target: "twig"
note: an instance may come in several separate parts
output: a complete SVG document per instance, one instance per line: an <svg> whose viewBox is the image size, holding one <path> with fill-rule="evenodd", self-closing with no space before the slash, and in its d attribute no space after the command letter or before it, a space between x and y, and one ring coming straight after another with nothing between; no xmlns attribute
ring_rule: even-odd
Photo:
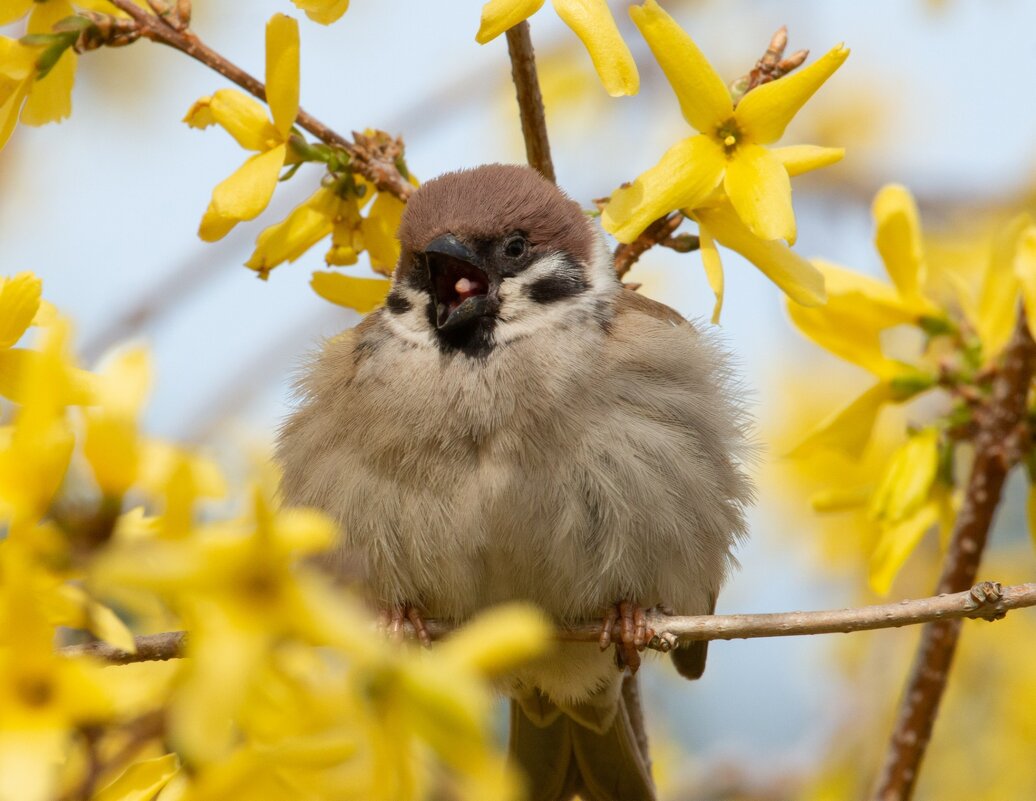
<svg viewBox="0 0 1036 801"><path fill-rule="evenodd" d="M656 633L647 647L666 652L679 643L700 640L723 640L839 633L899 627L941 620L969 618L1000 619L1011 609L1036 606L1036 582L1005 587L993 582L983 582L966 592L864 607L823 611L725 615L673 616L655 611L647 615L648 626ZM74 656L88 655L115 664L179 658L183 656L187 635L184 631L137 637L137 654L130 654L103 643L93 643L62 648L62 654ZM588 622L556 630L556 638L564 641L599 642L600 622ZM439 639L449 634L456 626L443 621L425 620L426 626L433 639ZM403 625L408 636L414 635L409 623ZM621 635L618 623L612 637L618 639Z"/></svg>
<svg viewBox="0 0 1036 801"><path fill-rule="evenodd" d="M339 147L348 153L356 170L375 185L379 190L389 192L405 202L415 189L396 165L401 149L401 142L384 135L383 148L371 148L360 142L353 142L339 134L300 108L296 120L298 125L327 144ZM140 36L173 47L209 67L262 101L266 102L266 91L263 83L210 48L189 30L179 30L160 17L147 13L129 0L111 0L112 4L130 16L140 28Z"/></svg>
<svg viewBox="0 0 1036 801"><path fill-rule="evenodd" d="M185 631L173 631L150 635L142 635L135 638L137 653L129 653L109 644L101 642L93 642L77 645L65 646L59 650L62 655L71 657L88 656L113 665L120 665L150 661L165 661L184 657L188 635Z"/></svg>
<svg viewBox="0 0 1036 801"><path fill-rule="evenodd" d="M666 217L660 218L652 223L633 242L626 244L620 244L616 249L614 256L614 263L616 272L619 278L623 277L647 250L656 245L674 241L673 234L686 217L680 212L675 212ZM697 247L690 247L690 240L681 240L681 244L673 248L682 252L689 252ZM685 242L688 249L682 250Z"/></svg>
<svg viewBox="0 0 1036 801"><path fill-rule="evenodd" d="M528 163L552 182L557 182L551 157L543 103L538 80L535 60L528 21L523 21L506 31L506 36L512 67L512 76L515 86Z"/></svg>
<svg viewBox="0 0 1036 801"><path fill-rule="evenodd" d="M963 505L958 517L937 589L939 593L956 592L974 582L992 521L1008 471L1019 459L1022 451L1020 439L1036 357L1036 344L1030 336L1023 309L1019 314L1013 336L1006 350L1002 366L994 380L992 396L987 407L975 411L979 426L975 442L975 457ZM911 798L925 751L930 738L961 631L960 621L947 619L933 623L924 629L907 684L904 690L895 726L889 742L884 765L872 795L873 801L907 801Z"/></svg>

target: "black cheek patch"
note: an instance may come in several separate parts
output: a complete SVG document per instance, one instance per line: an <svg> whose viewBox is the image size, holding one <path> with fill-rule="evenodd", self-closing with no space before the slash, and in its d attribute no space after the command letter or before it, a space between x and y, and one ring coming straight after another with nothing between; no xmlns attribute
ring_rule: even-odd
<svg viewBox="0 0 1036 801"><path fill-rule="evenodd" d="M569 264L566 268L548 276L538 279L527 287L527 296L536 303L549 304L568 298L575 297L588 291L590 286L583 276L582 271L575 265Z"/></svg>
<svg viewBox="0 0 1036 801"><path fill-rule="evenodd" d="M387 309L393 314L398 315L403 314L411 310L412 306L409 300L396 290L387 295L386 304Z"/></svg>

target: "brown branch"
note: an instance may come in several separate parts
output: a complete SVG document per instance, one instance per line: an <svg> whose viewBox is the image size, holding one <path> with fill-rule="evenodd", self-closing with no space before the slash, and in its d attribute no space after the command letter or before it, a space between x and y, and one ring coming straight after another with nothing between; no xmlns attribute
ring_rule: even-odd
<svg viewBox="0 0 1036 801"><path fill-rule="evenodd" d="M557 181L551 157L543 103L538 80L535 59L528 21L523 21L505 32L512 66L512 76L515 86L528 163L553 183Z"/></svg>
<svg viewBox="0 0 1036 801"><path fill-rule="evenodd" d="M1024 311L1020 311L1012 340L1005 352L1002 366L994 379L992 396L986 408L977 410L978 430L975 440L975 457L963 505L958 517L937 589L938 594L957 592L974 582L1006 476L1023 452L1022 426L1025 420L1029 389L1036 361L1036 345L1029 333ZM902 696L895 726L889 742L885 762L872 795L873 801L907 801L911 798L944 691L961 630L960 620L948 619L932 623L924 629L907 684Z"/></svg>
<svg viewBox="0 0 1036 801"><path fill-rule="evenodd" d="M137 653L129 653L109 644L96 641L78 645L66 646L60 649L62 655L71 657L88 656L113 665L121 665L149 661L165 661L184 657L188 635L183 630L149 635L142 635L135 638Z"/></svg>
<svg viewBox="0 0 1036 801"><path fill-rule="evenodd" d="M354 169L373 183L381 191L389 192L405 202L415 190L396 163L402 147L400 140L383 135L375 138L380 147L370 147L368 142L358 140L354 142L339 134L300 107L296 120L298 125L327 144L339 147L350 155ZM180 30L171 22L142 10L130 0L111 0L112 4L130 16L140 28L140 36L173 47L209 67L262 101L266 102L266 91L263 83L207 46L191 30Z"/></svg>
<svg viewBox="0 0 1036 801"><path fill-rule="evenodd" d="M675 212L667 216L654 221L633 242L626 244L620 244L616 249L614 255L614 262L616 273L621 280L645 252L655 245L664 244L673 240L673 234L686 217L680 212ZM689 247L689 240L679 240L688 244L688 249L681 252L688 252L694 248ZM680 250L683 245L679 245L673 249Z"/></svg>
<svg viewBox="0 0 1036 801"><path fill-rule="evenodd" d="M656 633L647 647L665 652L682 642L701 640L722 640L841 633L899 627L943 620L970 618L999 619L1012 609L1036 606L1036 582L1005 587L993 582L983 582L966 592L864 607L836 610L755 614L675 616L656 611L647 614L648 625ZM137 654L127 653L104 643L93 643L62 648L62 653L71 656L87 655L115 664L178 658L183 656L187 637L184 631L137 637ZM555 636L560 640L597 643L600 636L600 622L589 622L558 629ZM426 626L433 639L441 639L456 627L443 621L426 620ZM621 638L620 624L616 623L613 639ZM408 636L413 636L412 627L407 623L403 625Z"/></svg>

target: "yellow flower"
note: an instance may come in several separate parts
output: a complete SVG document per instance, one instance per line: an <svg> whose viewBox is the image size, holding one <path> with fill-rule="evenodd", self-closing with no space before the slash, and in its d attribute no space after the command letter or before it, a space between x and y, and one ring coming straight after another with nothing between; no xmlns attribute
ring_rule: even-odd
<svg viewBox="0 0 1036 801"><path fill-rule="evenodd" d="M32 588L39 570L19 543L8 540L0 546L0 728L0 800L43 801L54 797L58 775L57 767L66 757L65 752L77 726L100 723L112 713L112 703L99 676L101 668L84 660L59 657L53 650L54 631L37 602Z"/></svg>
<svg viewBox="0 0 1036 801"><path fill-rule="evenodd" d="M38 126L66 118L71 112L71 98L78 55L70 48L66 48L45 78L34 84L21 113L21 121L28 125ZM46 34L51 32L54 24L67 17L75 15L75 11L70 0L6 0L0 14L0 27L29 14L27 34ZM4 54L0 50L0 65L5 61ZM6 138L0 135L0 147Z"/></svg>
<svg viewBox="0 0 1036 801"><path fill-rule="evenodd" d="M15 40L0 35L0 149L7 142L16 125L24 103L31 91L36 74L36 60L39 54L39 49L26 46Z"/></svg>
<svg viewBox="0 0 1036 801"><path fill-rule="evenodd" d="M840 44L810 66L752 90L736 106L725 84L693 41L654 0L649 0L641 7L634 6L629 11L671 84L687 122L700 133L677 143L664 154L658 164L637 178L632 185L615 190L601 217L605 228L623 242L632 242L651 222L676 209L696 209L721 184L737 215L754 235L765 240L782 239L793 244L796 234L788 169L779 150L772 151L764 147L778 140L795 114L847 58L849 50ZM819 148L815 166L830 162Z"/></svg>
<svg viewBox="0 0 1036 801"><path fill-rule="evenodd" d="M337 273L316 271L312 275L311 286L317 294L333 303L352 309L364 315L383 305L391 287L390 280L362 278Z"/></svg>
<svg viewBox="0 0 1036 801"><path fill-rule="evenodd" d="M631 53L622 38L605 0L552 0L555 10L568 27L581 39L607 92L612 96L633 95L639 91L639 75ZM542 6L544 0L490 0L483 6L480 27L475 39L481 44L485 44L537 12Z"/></svg>
<svg viewBox="0 0 1036 801"><path fill-rule="evenodd" d="M289 17L276 13L269 21L266 31L266 76L267 100L272 116L272 122L259 102L236 90L221 90L196 102L183 120L192 127L203 128L218 123L246 149L256 151L238 170L214 189L212 199L199 227L199 236L206 241L215 241L223 237L240 221L253 219L266 208L274 192L281 169L290 155L288 142L299 107L299 39L297 22Z"/></svg>
<svg viewBox="0 0 1036 801"><path fill-rule="evenodd" d="M292 0L295 6L304 11L311 20L325 25L335 22L348 10L350 0Z"/></svg>
<svg viewBox="0 0 1036 801"><path fill-rule="evenodd" d="M950 325L946 313L924 293L927 277L918 215L912 196L902 187L892 184L879 191L872 208L876 224L875 243L893 284L888 284L824 261L814 261L824 277L829 297L825 307L807 308L789 303L787 309L794 325L806 336L830 352L869 371L878 378L878 382L857 399L822 422L793 453L802 456L817 447L835 448L857 457L866 445L878 414L885 403L905 401L934 386L935 376L930 369L910 365L884 355L881 332L902 324L943 327Z"/></svg>
<svg viewBox="0 0 1036 801"><path fill-rule="evenodd" d="M977 307L969 316L978 333L983 346L983 358L987 363L996 357L1007 343L1014 328L1020 297L1026 311L1030 332L1036 331L1036 226L1028 214L1021 214L1009 222L994 239Z"/></svg>
<svg viewBox="0 0 1036 801"><path fill-rule="evenodd" d="M137 419L146 398L151 381L151 370L147 351L142 348L133 348L119 354L113 358L98 383L98 404L84 411L85 433L83 452L93 471L95 479L102 492L108 497L119 498L137 481L140 465L142 448L137 429Z"/></svg>
<svg viewBox="0 0 1036 801"><path fill-rule="evenodd" d="M70 459L74 440L65 412L65 405L73 394L69 378L73 374L66 346L68 334L66 323L58 322L47 329L41 352L21 351L32 356L18 372L17 397L22 405L16 412L12 426L0 427L0 516L11 520L12 534L24 524L34 522L44 513L62 481ZM8 356L19 351L9 351Z"/></svg>
<svg viewBox="0 0 1036 801"><path fill-rule="evenodd" d="M282 221L262 231L256 241L256 248L245 265L255 270L265 279L271 269L285 262L293 262L328 235L332 235L332 244L324 259L329 265L348 266L356 263L360 252L367 250L373 270L391 276L398 260L400 248L396 234L405 204L389 193L379 193L366 217L361 216L361 211L374 194L373 187L358 176L351 176L351 180L340 187L323 186L296 208ZM357 198L357 188L363 193Z"/></svg>

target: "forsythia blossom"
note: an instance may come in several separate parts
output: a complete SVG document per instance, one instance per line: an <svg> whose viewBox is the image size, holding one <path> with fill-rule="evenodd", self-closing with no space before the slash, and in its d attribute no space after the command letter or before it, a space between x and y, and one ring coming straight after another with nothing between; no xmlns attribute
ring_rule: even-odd
<svg viewBox="0 0 1036 801"><path fill-rule="evenodd" d="M269 21L266 31L266 79L267 99L272 116L272 122L259 102L237 90L225 89L197 101L187 113L184 121L192 127L203 128L219 123L243 147L257 152L233 174L214 189L211 202L202 219L198 236L207 241L215 241L223 237L240 221L253 219L267 207L274 192L281 170L290 157L289 138L299 107L299 41L297 21L277 13Z"/></svg>
<svg viewBox="0 0 1036 801"><path fill-rule="evenodd" d="M489 611L430 653L389 644L372 632L373 620L350 593L336 587L308 561L335 544L335 524L315 511L278 508L272 499L270 475L260 474L247 511L231 520L199 515L199 501L222 490L222 479L197 455L143 436L136 426L150 382L150 360L141 348L117 350L96 375L79 370L70 355L68 323L40 299L41 281L28 273L0 280L0 392L14 403L0 430L0 629L0 801L49 801L81 794L89 764L90 799L97 801L264 799L420 799L448 795L468 801L519 799L521 787L492 735L492 678L545 651L551 628L540 612L518 605ZM88 657L60 651L62 627L85 630L127 652L137 648L131 630L100 597L116 599L136 626L150 631L189 628L189 659L103 668ZM41 329L27 347L21 343L32 323Z"/></svg>
<svg viewBox="0 0 1036 801"><path fill-rule="evenodd" d="M633 95L639 91L639 77L634 59L619 32L606 0L552 0L555 10L568 27L572 29L582 41L606 90L611 96ZM490 0L483 6L480 27L475 39L481 44L487 43L534 14L542 7L544 0Z"/></svg>
<svg viewBox="0 0 1036 801"><path fill-rule="evenodd" d="M753 234L765 240L781 239L793 243L796 235L788 170L782 157L764 147L778 140L795 114L846 59L850 51L840 44L812 65L752 90L735 106L729 90L689 36L652 0L641 7L633 6L630 13L666 75L679 101L685 120L700 133L674 145L656 166L638 178L631 186L617 189L603 213L603 223L621 241L630 242L656 219L673 210L700 206L721 183L736 213ZM830 162L830 155L817 148L815 153L795 153L800 171ZM802 156L812 163L801 165Z"/></svg>

